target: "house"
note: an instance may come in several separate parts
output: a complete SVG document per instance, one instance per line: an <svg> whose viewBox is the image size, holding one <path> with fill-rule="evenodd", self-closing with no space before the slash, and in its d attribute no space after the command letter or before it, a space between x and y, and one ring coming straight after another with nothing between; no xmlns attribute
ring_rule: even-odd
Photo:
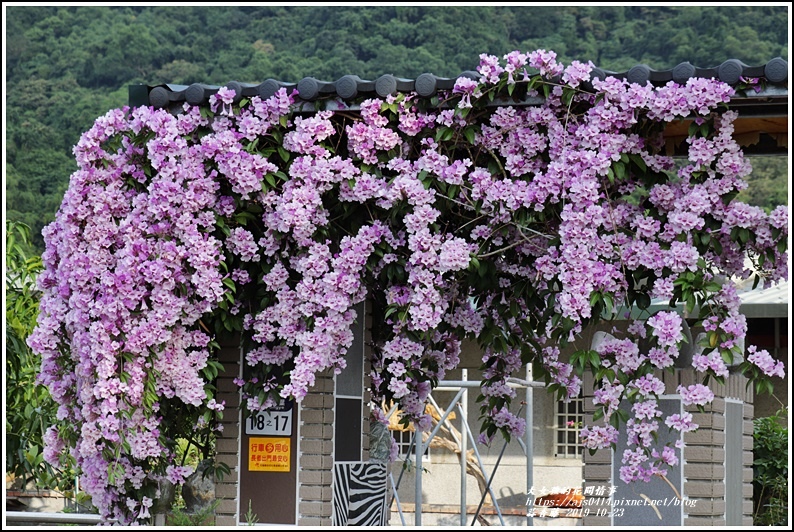
<svg viewBox="0 0 794 532"><path fill-rule="evenodd" d="M688 435L681 457L684 464L671 479L647 486L647 493L615 495L618 461L608 449L588 456L577 443L578 424L592 422L592 382L585 384L583 398L559 404L534 385L530 374L515 383L526 398L523 412L533 428L521 442L513 440L503 449L498 441L486 449L461 436L467 431L463 420L475 421L478 412L467 382L478 382L479 353L468 347L457 370L451 372L433 395L441 439L418 452L413 471L402 471L397 463L387 466L369 421L367 322L363 320L357 327L346 370L339 375L322 374L300 405L285 404L281 410L240 420L239 393L232 381L243 372L240 347L232 338L220 354L226 370L219 380L219 399L227 402L224 434L217 444L219 459L232 467L232 474L216 485L218 525L235 525L245 522L248 509L263 523L310 525L399 523L409 513L408 523L456 524L474 518L484 494L489 504L478 509L484 520L514 524L582 523L586 526L621 525L751 525L753 395L739 376L731 376L708 411L697 414L701 430ZM699 68L686 63L658 72L642 64L620 74L596 69L595 76L615 75L637 83L662 84L697 77L715 77L735 86L746 78L765 77L769 84L758 92L751 89L733 99L730 107L739 112L734 134L749 154L786 154L788 149L788 63L780 57L752 68L733 58L714 68ZM295 84L269 80L259 84L225 83L240 97L269 96L282 87L298 90L304 112L313 113L317 109L357 111L356 96L384 96L402 91L415 91L424 96L452 88L455 80L424 74L413 80L384 75L373 82L347 75L332 83L306 78ZM130 86L130 106L149 105L178 112L184 102L202 106L221 86L191 85ZM750 334L773 344L781 356L787 348L782 307L776 307L775 316L754 315ZM577 506L550 497L549 514L528 513L527 498L569 492L580 487L584 497ZM683 409L675 387L695 379L690 370L682 370L667 378L668 391L661 409L675 413ZM683 121L664 130L669 153L676 155L691 121ZM403 454L407 457L417 442L409 430L394 429ZM538 101L528 97L524 102L493 101L493 105L535 105ZM617 499L627 506L644 506L644 512L628 511L611 503ZM678 500L668 509L641 501ZM462 465L455 448L463 455L473 454L477 458ZM471 462L475 475L462 474ZM745 306L765 313L748 300Z"/></svg>

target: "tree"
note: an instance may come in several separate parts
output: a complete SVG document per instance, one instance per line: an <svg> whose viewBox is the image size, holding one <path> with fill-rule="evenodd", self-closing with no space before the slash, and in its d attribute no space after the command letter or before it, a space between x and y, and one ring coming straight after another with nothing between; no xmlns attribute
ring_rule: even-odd
<svg viewBox="0 0 794 532"><path fill-rule="evenodd" d="M6 304L5 320L6 326L6 421L6 473L11 473L25 489L31 480L37 488L47 488L65 491L73 488L75 475L69 458L65 457L66 468L57 468L45 460L45 431L55 423L58 406L52 399L46 387L39 383L37 377L40 370L40 357L27 346L26 340L35 326L41 292L36 287L36 278L42 267L41 258L30 253L31 242L28 227L23 224L6 220L5 236L6 246L6 272L5 276Z"/></svg>

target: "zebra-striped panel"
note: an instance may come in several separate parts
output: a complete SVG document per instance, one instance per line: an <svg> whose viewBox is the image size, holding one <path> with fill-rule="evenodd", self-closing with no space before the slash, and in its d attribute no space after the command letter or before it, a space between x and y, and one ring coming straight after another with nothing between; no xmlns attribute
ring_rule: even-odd
<svg viewBox="0 0 794 532"><path fill-rule="evenodd" d="M332 524L336 526L386 526L386 486L387 476L386 463L360 462L358 463L336 463L334 473L335 480L333 497L334 505Z"/></svg>
<svg viewBox="0 0 794 532"><path fill-rule="evenodd" d="M349 487L350 467L350 463L334 463L333 505L332 526L347 526L348 522L349 506Z"/></svg>

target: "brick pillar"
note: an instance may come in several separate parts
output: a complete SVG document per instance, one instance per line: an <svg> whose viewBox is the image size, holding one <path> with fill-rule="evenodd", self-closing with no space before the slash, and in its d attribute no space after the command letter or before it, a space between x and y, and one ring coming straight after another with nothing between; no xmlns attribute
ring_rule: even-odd
<svg viewBox="0 0 794 532"><path fill-rule="evenodd" d="M699 425L698 431L685 434L685 495L693 502L692 506L685 507L685 526L726 526L727 497L727 483L733 479L726 479L729 464L725 461L737 459L726 455L727 443L726 439L728 418L727 404L730 400L741 409L741 467L742 526L752 526L752 474L753 392L746 389L747 379L739 375L729 375L724 385L712 384L715 400L701 412L696 406L685 407L693 416L693 421ZM680 371L680 384L687 386L698 382L693 369Z"/></svg>
<svg viewBox="0 0 794 532"><path fill-rule="evenodd" d="M694 422L699 425L698 430L684 434L683 464L676 467L683 467L683 497L687 503L684 507L684 526L726 526L727 494L726 482L727 470L733 465L725 462L734 458L726 456L726 434L731 430L741 430L740 437L741 472L735 480L742 482L740 487L742 504L741 514L742 526L752 526L752 503L753 391L746 388L747 379L738 375L729 375L724 385L711 384L716 399L701 412L697 406L684 406L685 410L692 413ZM612 484L612 453L610 449L597 451L592 457L585 451L583 475L585 492L589 488L594 489ZM656 374L665 382L665 394L676 394L678 385L688 386L700 382L693 369L685 369ZM612 520L607 516L598 516L597 508L609 509L607 497L588 496L583 509L591 510L583 519L583 526L609 526ZM583 390L584 394L585 424L592 424L592 415L594 411L592 377L588 375L584 378ZM730 402L741 410L741 428L725 428L728 421L727 406Z"/></svg>
<svg viewBox="0 0 794 532"><path fill-rule="evenodd" d="M239 376L240 371L241 351L238 340L230 340L223 343L219 355L219 361L224 365L224 370L218 377L217 402L225 401L225 408L222 421L223 427L222 435L216 440L217 460L229 466L231 472L220 480L216 480L215 494L219 504L215 511L216 517L215 526L236 526L238 522L238 508L240 445L239 437L240 433L239 421L240 415L240 397L239 388L232 381ZM245 515L247 508L242 508L241 513Z"/></svg>
<svg viewBox="0 0 794 532"><path fill-rule="evenodd" d="M744 404L743 411L742 460L743 466L742 489L742 494L743 500L742 504L743 522L742 526L753 526L753 466L754 426L753 422L754 418L754 407L751 402L753 398L753 390L751 389L747 392L750 397Z"/></svg>
<svg viewBox="0 0 794 532"><path fill-rule="evenodd" d="M684 452L684 473L685 477L684 494L694 504L685 508L685 526L725 526L725 464L725 400L721 397L715 397L714 401L705 407L705 412L700 413L696 406L683 407L693 415L693 421L699 425L699 430L684 434L685 447Z"/></svg>
<svg viewBox="0 0 794 532"><path fill-rule="evenodd" d="M300 404L298 475L299 490L298 505L298 525L315 526L331 526L332 504L334 393L333 371L326 371L318 374L314 385Z"/></svg>

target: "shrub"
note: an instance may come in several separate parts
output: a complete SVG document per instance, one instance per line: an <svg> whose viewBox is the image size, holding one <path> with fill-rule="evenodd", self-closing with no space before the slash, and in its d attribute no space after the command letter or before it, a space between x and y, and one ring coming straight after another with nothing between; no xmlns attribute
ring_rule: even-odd
<svg viewBox="0 0 794 532"><path fill-rule="evenodd" d="M788 526L788 504L787 500L788 492L788 428L784 425L788 408L784 407L772 416L754 419L754 445L753 449L754 457L754 525L781 526Z"/></svg>

